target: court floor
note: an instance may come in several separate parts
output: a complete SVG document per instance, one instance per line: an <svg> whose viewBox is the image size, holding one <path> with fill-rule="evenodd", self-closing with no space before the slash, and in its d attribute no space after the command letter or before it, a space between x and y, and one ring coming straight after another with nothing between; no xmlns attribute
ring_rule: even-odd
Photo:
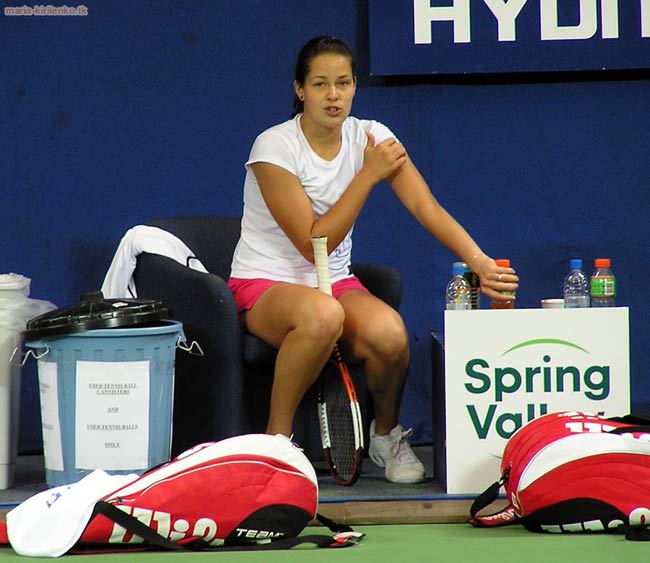
<svg viewBox="0 0 650 563"><path fill-rule="evenodd" d="M98 562L105 563L140 563L174 561L197 563L204 561L279 563L303 562L318 563L382 563L386 562L415 563L449 562L490 563L597 563L624 561L648 561L650 547L647 543L626 541L621 535L565 535L533 534L518 526L490 530L473 528L465 524L402 524L390 525L360 526L356 529L367 534L359 545L342 549L322 549L302 547L289 551L261 552L197 552L140 552L63 556L73 558L74 563ZM15 554L11 548L0 548L0 563L24 563L26 559ZM307 533L327 533L324 529L309 527Z"/></svg>
<svg viewBox="0 0 650 563"><path fill-rule="evenodd" d="M237 563L253 562L349 562L354 563L371 562L428 563L432 562L509 563L595 563L626 560L650 561L650 543L631 542L618 535L564 535L534 534L517 525L493 530L476 529L465 523L472 498L446 495L432 476L431 446L417 446L415 451L425 463L427 470L427 482L416 485L392 485L384 480L379 469L366 461L359 481L353 487L342 487L335 484L324 467L316 463L320 492L319 512L339 522L348 524L366 535L359 545L343 549L318 549L306 546L289 551L273 552L226 552L184 553L154 552L87 554L74 555L73 562L138 563L173 561L225 561ZM11 507L46 487L41 456L20 457L15 486L0 493L0 520ZM25 562L9 547L0 547L0 563ZM313 523L303 533L329 534L327 530Z"/></svg>

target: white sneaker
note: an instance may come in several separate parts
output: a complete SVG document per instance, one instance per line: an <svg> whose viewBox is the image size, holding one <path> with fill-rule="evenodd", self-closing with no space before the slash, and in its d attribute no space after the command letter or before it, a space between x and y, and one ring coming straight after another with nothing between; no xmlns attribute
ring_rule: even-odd
<svg viewBox="0 0 650 563"><path fill-rule="evenodd" d="M423 465L413 452L407 438L412 434L412 428L405 432L399 423L387 436L375 435L375 421L373 420L370 427L370 443L368 453L371 460L380 467L386 467L385 475L387 480L396 483L406 484L423 482L425 478L425 470Z"/></svg>

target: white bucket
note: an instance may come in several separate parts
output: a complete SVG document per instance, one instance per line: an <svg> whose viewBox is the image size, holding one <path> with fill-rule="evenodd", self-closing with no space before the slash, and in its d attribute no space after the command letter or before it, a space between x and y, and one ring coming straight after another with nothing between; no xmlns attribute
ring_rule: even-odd
<svg viewBox="0 0 650 563"><path fill-rule="evenodd" d="M29 298L31 279L15 273L0 274L0 490L10 488L13 484L18 445L20 396L21 388L21 364L20 357L14 358L16 352L20 350L22 342L21 334L25 329L28 320L55 308L55 305L47 301Z"/></svg>
<svg viewBox="0 0 650 563"><path fill-rule="evenodd" d="M14 351L20 344L20 331L24 329L26 320L23 315L22 309L27 300L30 289L30 279L16 274L2 274L0 278L0 489L6 489L12 486L17 455L18 430L21 378L21 370L19 362L11 362L11 358Z"/></svg>

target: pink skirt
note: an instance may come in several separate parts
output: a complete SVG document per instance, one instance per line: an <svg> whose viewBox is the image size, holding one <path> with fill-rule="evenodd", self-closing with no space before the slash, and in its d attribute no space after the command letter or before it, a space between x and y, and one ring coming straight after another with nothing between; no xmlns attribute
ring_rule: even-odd
<svg viewBox="0 0 650 563"><path fill-rule="evenodd" d="M234 296L237 308L240 313L251 309L259 297L270 287L278 283L283 283L278 281L260 278L249 279L235 278L229 278L228 285ZM355 289L359 289L364 291L368 291L356 276L352 276L336 282L332 286L332 294L337 299L346 292Z"/></svg>

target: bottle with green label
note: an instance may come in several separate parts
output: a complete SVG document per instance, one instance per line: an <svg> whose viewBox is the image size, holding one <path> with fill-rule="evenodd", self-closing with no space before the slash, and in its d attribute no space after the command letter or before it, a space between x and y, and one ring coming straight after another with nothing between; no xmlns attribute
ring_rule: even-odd
<svg viewBox="0 0 650 563"><path fill-rule="evenodd" d="M590 294L592 307L615 307L615 301L617 293L617 286L616 279L611 270L611 260L608 258L597 258L594 263L595 269L590 279Z"/></svg>

